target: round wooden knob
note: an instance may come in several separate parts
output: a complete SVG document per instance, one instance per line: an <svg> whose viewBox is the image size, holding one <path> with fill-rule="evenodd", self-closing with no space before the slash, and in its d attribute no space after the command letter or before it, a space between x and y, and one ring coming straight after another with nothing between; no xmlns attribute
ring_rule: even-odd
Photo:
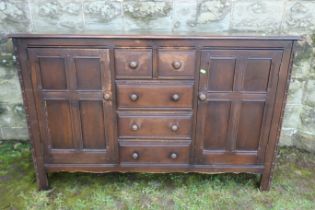
<svg viewBox="0 0 315 210"><path fill-rule="evenodd" d="M135 161L136 160L139 158L139 154L137 152L133 152L135 153L132 153L132 157Z"/></svg>
<svg viewBox="0 0 315 210"><path fill-rule="evenodd" d="M181 68L182 65L180 61L174 61L172 64L172 65L174 69L178 69Z"/></svg>
<svg viewBox="0 0 315 210"><path fill-rule="evenodd" d="M104 99L107 100L108 100L112 97L111 96L109 93L105 93L104 95Z"/></svg>
<svg viewBox="0 0 315 210"><path fill-rule="evenodd" d="M129 97L131 101L137 101L139 97L138 96L137 94L133 93L132 95L131 93Z"/></svg>
<svg viewBox="0 0 315 210"><path fill-rule="evenodd" d="M171 128L171 130L175 132L176 131L180 128L179 127L178 125L172 125Z"/></svg>
<svg viewBox="0 0 315 210"><path fill-rule="evenodd" d="M137 68L138 66L138 62L136 61L133 61L129 62L129 67L133 69Z"/></svg>
<svg viewBox="0 0 315 210"><path fill-rule="evenodd" d="M180 99L180 95L178 94L173 94L172 97L171 97L173 101L178 101Z"/></svg>
<svg viewBox="0 0 315 210"><path fill-rule="evenodd" d="M131 126L131 130L135 131L139 130L139 126L136 124L132 124Z"/></svg>
<svg viewBox="0 0 315 210"><path fill-rule="evenodd" d="M206 94L202 93L199 94L199 99L202 101L206 100L207 97Z"/></svg>
<svg viewBox="0 0 315 210"><path fill-rule="evenodd" d="M177 154L173 152L173 154L172 152L170 156L172 159L176 159L177 158Z"/></svg>

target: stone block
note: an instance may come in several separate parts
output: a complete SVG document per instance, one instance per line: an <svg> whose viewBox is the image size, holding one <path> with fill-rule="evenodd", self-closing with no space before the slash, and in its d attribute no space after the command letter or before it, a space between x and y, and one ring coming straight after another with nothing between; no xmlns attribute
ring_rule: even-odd
<svg viewBox="0 0 315 210"><path fill-rule="evenodd" d="M23 104L21 103L14 104L4 103L0 102L0 127L26 127L26 119Z"/></svg>
<svg viewBox="0 0 315 210"><path fill-rule="evenodd" d="M309 36L305 36L302 41L297 42L294 59L293 64L292 74L292 78L301 80L305 80L310 78L315 77L315 73L312 69L312 62L314 59L314 55L315 55L314 51L314 47L312 45L312 41Z"/></svg>
<svg viewBox="0 0 315 210"><path fill-rule="evenodd" d="M293 145L297 147L298 148L309 151L315 153L315 134L312 134L304 132L298 131L297 133L293 135Z"/></svg>
<svg viewBox="0 0 315 210"><path fill-rule="evenodd" d="M85 21L84 30L86 33L93 32L102 32L106 33L113 31L121 31L125 28L123 26L122 3L115 1L98 0L100 1L91 0L87 0L83 2L84 18Z"/></svg>
<svg viewBox="0 0 315 210"><path fill-rule="evenodd" d="M172 17L172 1L123 1L124 22L125 30L128 31L172 31L173 26Z"/></svg>
<svg viewBox="0 0 315 210"><path fill-rule="evenodd" d="M248 0L240 0L233 3L231 22L231 29L235 31L239 31L246 32L244 31L253 32L258 32L261 34L266 34L279 33L283 14L284 4L284 0L273 1L273 0L256 1Z"/></svg>
<svg viewBox="0 0 315 210"><path fill-rule="evenodd" d="M195 1L181 1L175 0L174 2L174 6L173 31L195 31L196 29L197 8L197 2Z"/></svg>
<svg viewBox="0 0 315 210"><path fill-rule="evenodd" d="M307 106L303 106L303 108L300 113L300 118L301 124L299 130L304 130L302 131L307 132L315 134L315 108L313 107Z"/></svg>
<svg viewBox="0 0 315 210"><path fill-rule="evenodd" d="M312 33L315 29L315 1L303 0L291 0L286 2L285 11L283 22L282 25L282 29L283 33L298 34L307 34Z"/></svg>
<svg viewBox="0 0 315 210"><path fill-rule="evenodd" d="M18 78L16 74L16 70L3 68L0 67L0 102L10 103L14 104L15 103L22 103L22 99L21 90Z"/></svg>
<svg viewBox="0 0 315 210"><path fill-rule="evenodd" d="M228 31L230 27L231 9L231 0L205 0L201 1L202 0L198 1L196 19L190 24L195 25L195 31L206 32L216 32L214 33L222 32L226 32Z"/></svg>
<svg viewBox="0 0 315 210"><path fill-rule="evenodd" d="M3 127L1 128L2 138L4 140L28 140L29 138L28 129L25 127Z"/></svg>
<svg viewBox="0 0 315 210"><path fill-rule="evenodd" d="M28 1L22 0L1 0L0 3L0 33L4 33L23 32L29 32L30 30L30 16L28 8Z"/></svg>
<svg viewBox="0 0 315 210"><path fill-rule="evenodd" d="M308 106L313 107L315 110L315 80L308 80L306 83L306 87L305 89L303 103ZM315 125L314 128L315 130Z"/></svg>
<svg viewBox="0 0 315 210"><path fill-rule="evenodd" d="M34 32L57 33L77 33L83 31L83 17L82 4L81 0L52 0L48 1L44 0L34 0L30 2L31 12L32 16L32 20L34 27Z"/></svg>
<svg viewBox="0 0 315 210"><path fill-rule="evenodd" d="M283 127L290 128L297 128L301 121L300 117L300 113L302 110L303 106L301 105L290 105L288 104L285 108L283 123Z"/></svg>
<svg viewBox="0 0 315 210"><path fill-rule="evenodd" d="M304 88L306 82L305 81L295 80L297 79L293 79L290 81L288 95L287 104L302 104L302 100Z"/></svg>
<svg viewBox="0 0 315 210"><path fill-rule="evenodd" d="M296 129L290 128L285 128L283 127L281 131L279 142L279 145L282 146L291 146L293 145L293 141L292 136L296 131Z"/></svg>

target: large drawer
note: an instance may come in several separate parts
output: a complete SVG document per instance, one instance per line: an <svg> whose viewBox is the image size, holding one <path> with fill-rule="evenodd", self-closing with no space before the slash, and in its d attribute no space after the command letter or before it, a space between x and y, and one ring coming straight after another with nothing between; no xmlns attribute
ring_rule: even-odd
<svg viewBox="0 0 315 210"><path fill-rule="evenodd" d="M120 142L120 161L122 164L127 163L133 163L135 164L140 163L163 164L167 163L178 164L189 164L189 156L190 144L185 143L175 144L154 144L152 143L148 144L144 144L141 142L136 143L134 142Z"/></svg>
<svg viewBox="0 0 315 210"><path fill-rule="evenodd" d="M193 81L140 81L116 81L117 88L118 109L135 108L165 109L167 108L188 109L192 109L193 95Z"/></svg>
<svg viewBox="0 0 315 210"><path fill-rule="evenodd" d="M178 115L167 113L169 114L157 113L145 113L147 114L139 113L140 114L134 113L133 114L127 113L119 112L118 117L118 130L119 138L154 138L179 139L191 139L192 125L192 114L184 114Z"/></svg>

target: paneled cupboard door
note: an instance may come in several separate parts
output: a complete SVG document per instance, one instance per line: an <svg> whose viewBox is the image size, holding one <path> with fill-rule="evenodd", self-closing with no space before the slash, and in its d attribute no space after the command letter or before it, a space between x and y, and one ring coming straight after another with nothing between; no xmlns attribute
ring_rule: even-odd
<svg viewBox="0 0 315 210"><path fill-rule="evenodd" d="M263 163L263 157L270 129L273 108L277 86L280 66L282 55L282 50L273 50L263 49L259 50L243 49L238 50L208 50L202 51L200 74L197 119L196 150L196 162L200 164L258 164Z"/></svg>
<svg viewBox="0 0 315 210"><path fill-rule="evenodd" d="M40 125L41 139L44 143L46 152L44 157L47 163L113 163L116 157L114 151L116 146L114 140L114 108L112 98L112 77L110 69L109 50L105 49L68 49L46 48L29 48L28 51L30 59L32 84L34 89L35 101Z"/></svg>

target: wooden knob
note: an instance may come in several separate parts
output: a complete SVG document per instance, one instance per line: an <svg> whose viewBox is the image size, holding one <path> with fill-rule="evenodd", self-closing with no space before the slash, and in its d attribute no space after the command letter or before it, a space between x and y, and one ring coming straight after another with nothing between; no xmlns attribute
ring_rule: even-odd
<svg viewBox="0 0 315 210"><path fill-rule="evenodd" d="M135 153L132 153L132 157L135 161L136 160L139 158L139 154L137 152L133 152Z"/></svg>
<svg viewBox="0 0 315 210"><path fill-rule="evenodd" d="M175 132L176 131L180 128L179 127L178 125L172 125L171 128L171 130Z"/></svg>
<svg viewBox="0 0 315 210"><path fill-rule="evenodd" d="M178 94L173 94L172 97L171 97L173 101L178 101L180 99L180 95Z"/></svg>
<svg viewBox="0 0 315 210"><path fill-rule="evenodd" d="M172 65L174 69L178 69L181 68L182 65L180 61L174 61L172 64Z"/></svg>
<svg viewBox="0 0 315 210"><path fill-rule="evenodd" d="M105 93L104 95L104 99L107 100L108 100L112 97L111 96L109 93Z"/></svg>
<svg viewBox="0 0 315 210"><path fill-rule="evenodd" d="M139 97L138 96L137 94L133 93L134 94L130 94L129 97L131 101L137 101Z"/></svg>
<svg viewBox="0 0 315 210"><path fill-rule="evenodd" d="M202 101L206 100L207 97L206 94L203 93L199 93L199 99Z"/></svg>
<svg viewBox="0 0 315 210"><path fill-rule="evenodd" d="M129 62L129 67L133 69L137 68L138 66L138 62L136 61L133 61Z"/></svg>
<svg viewBox="0 0 315 210"><path fill-rule="evenodd" d="M177 158L177 154L173 152L173 154L172 152L170 156L171 158L172 159L176 159Z"/></svg>
<svg viewBox="0 0 315 210"><path fill-rule="evenodd" d="M136 124L132 124L131 126L131 130L135 131L139 130L139 126Z"/></svg>

